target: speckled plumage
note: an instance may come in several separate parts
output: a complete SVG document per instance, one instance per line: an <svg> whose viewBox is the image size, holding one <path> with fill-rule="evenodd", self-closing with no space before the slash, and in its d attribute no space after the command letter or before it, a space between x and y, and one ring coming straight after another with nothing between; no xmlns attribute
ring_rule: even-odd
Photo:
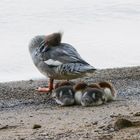
<svg viewBox="0 0 140 140"><path fill-rule="evenodd" d="M95 69L95 68L82 59L76 50L72 45L65 43L61 43L61 42L54 45L52 44L54 43L48 45L46 40L47 38L47 36L45 36L41 35L43 36L38 36L34 37L29 45L29 50L33 61L35 65L41 73L48 77L52 79L73 79L85 76L90 73L94 73ZM59 39L60 41L62 40L60 39Z"/></svg>

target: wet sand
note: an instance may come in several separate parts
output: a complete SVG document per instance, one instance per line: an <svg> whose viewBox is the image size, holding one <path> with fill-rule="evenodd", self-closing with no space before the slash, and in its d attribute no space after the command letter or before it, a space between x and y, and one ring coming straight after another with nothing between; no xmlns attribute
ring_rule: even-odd
<svg viewBox="0 0 140 140"><path fill-rule="evenodd" d="M99 73L90 78L77 79L76 81L83 80L89 83L107 80L113 83L118 93L117 98L115 101L107 103L103 105L94 107L84 107L76 105L68 107L61 107L56 104L54 100L51 99L49 94L39 94L35 89L39 86L47 86L47 80L33 80L12 82L4 83L0 83L0 140L59 140L57 139L64 140L118 140L122 139L127 140L140 140L140 75L140 67L129 67L127 68L123 68L109 69L99 70Z"/></svg>

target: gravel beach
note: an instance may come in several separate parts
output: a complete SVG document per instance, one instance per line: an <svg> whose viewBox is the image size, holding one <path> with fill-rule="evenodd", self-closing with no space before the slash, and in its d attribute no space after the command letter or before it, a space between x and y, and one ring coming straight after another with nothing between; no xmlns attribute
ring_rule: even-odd
<svg viewBox="0 0 140 140"><path fill-rule="evenodd" d="M74 80L77 81L85 81L88 83L97 82L106 80L111 82L115 87L117 91L117 99L114 101L106 103L106 104L94 107L84 107L76 105L68 107L61 107L55 103L55 101L51 99L50 94L41 94L34 90L39 86L47 86L47 79L39 80L33 80L12 82L0 83L0 140L121 140L119 139L128 140L140 140L140 75L140 67L128 67L124 68L102 69L95 75L93 77Z"/></svg>

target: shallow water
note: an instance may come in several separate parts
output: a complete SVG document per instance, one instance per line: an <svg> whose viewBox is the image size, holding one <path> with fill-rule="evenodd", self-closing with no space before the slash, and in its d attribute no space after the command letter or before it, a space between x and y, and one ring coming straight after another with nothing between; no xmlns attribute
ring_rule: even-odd
<svg viewBox="0 0 140 140"><path fill-rule="evenodd" d="M46 0L11 0L1 0L0 5L0 36L1 40L0 55L0 82L5 81L19 80L23 79L38 78L42 76L34 66L29 55L28 48L28 44L31 38L36 35L41 34L46 34L51 33L57 31L64 31L63 41L71 44L75 47L84 59L97 68L123 67L126 66L135 66L140 65L140 54L139 56L140 48L140 43L139 39L140 35L140 0L110 0L106 1L102 0L82 0L78 1L70 0L50 0L52 1Z"/></svg>

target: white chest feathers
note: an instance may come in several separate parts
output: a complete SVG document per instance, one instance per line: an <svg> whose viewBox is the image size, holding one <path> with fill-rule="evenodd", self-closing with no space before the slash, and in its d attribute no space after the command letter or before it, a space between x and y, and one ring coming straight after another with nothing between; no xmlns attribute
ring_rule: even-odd
<svg viewBox="0 0 140 140"><path fill-rule="evenodd" d="M111 89L107 88L104 89L105 95L105 96L107 99L107 101L110 101L115 99L116 98L116 94L111 91Z"/></svg>
<svg viewBox="0 0 140 140"><path fill-rule="evenodd" d="M47 65L56 66L58 66L62 64L62 62L56 60L50 59L46 60L48 61L44 61Z"/></svg>
<svg viewBox="0 0 140 140"><path fill-rule="evenodd" d="M83 95L81 91L77 91L77 93L76 91L74 96L76 104L81 104L81 100L82 96Z"/></svg>

